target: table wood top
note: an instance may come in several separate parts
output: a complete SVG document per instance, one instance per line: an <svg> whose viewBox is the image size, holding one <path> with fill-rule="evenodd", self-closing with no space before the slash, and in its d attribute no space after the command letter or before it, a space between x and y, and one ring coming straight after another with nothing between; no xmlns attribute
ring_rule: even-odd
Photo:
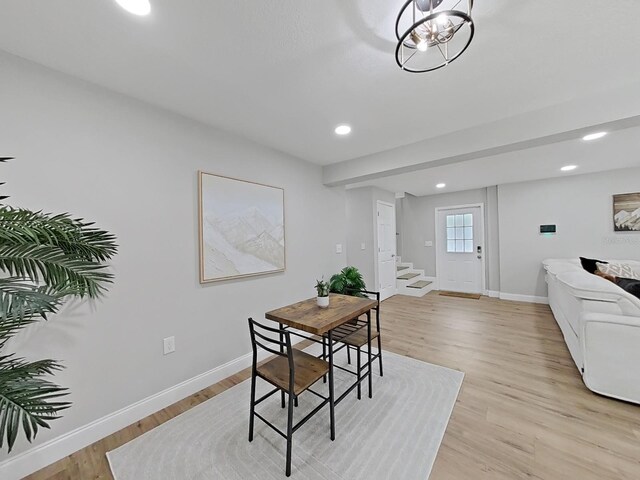
<svg viewBox="0 0 640 480"><path fill-rule="evenodd" d="M317 307L316 297L265 313L266 318L315 335L321 335L367 312L376 306L377 302L371 299L337 294L330 294L330 303L328 308Z"/></svg>

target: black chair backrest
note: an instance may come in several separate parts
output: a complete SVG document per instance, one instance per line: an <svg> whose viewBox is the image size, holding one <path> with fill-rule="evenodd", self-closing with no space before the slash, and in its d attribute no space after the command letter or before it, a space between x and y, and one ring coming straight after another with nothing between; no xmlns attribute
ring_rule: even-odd
<svg viewBox="0 0 640 480"><path fill-rule="evenodd" d="M294 367L293 354L290 335L289 331L282 331L276 328L266 326L261 324L250 318L248 320L253 353L253 365L255 368L257 361L257 346L268 352L278 356L282 356L288 358L289 367L293 378Z"/></svg>
<svg viewBox="0 0 640 480"><path fill-rule="evenodd" d="M356 289L348 288L344 290L349 294L355 294L353 293L361 294L357 296L366 297L376 300L376 306L372 309L376 311L376 326L378 331L380 331L380 292L376 291L371 291L360 289Z"/></svg>
<svg viewBox="0 0 640 480"><path fill-rule="evenodd" d="M358 289L346 288L345 290L349 296L349 294L361 294L356 296L366 297L376 300L377 304L374 308L375 309L379 308L380 304L380 292L364 290L362 289Z"/></svg>

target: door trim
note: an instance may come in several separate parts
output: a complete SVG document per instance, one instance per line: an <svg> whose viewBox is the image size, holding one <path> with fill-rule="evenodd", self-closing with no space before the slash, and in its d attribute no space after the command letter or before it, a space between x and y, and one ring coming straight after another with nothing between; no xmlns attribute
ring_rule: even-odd
<svg viewBox="0 0 640 480"><path fill-rule="evenodd" d="M395 206L394 204L380 200L376 200L374 215L374 237L375 241L374 250L374 277L375 287L374 291L380 291L379 264L379 249L378 242L379 244L378 231L378 206L381 204L391 207L393 212L394 224L397 220L396 217ZM389 297L397 294L397 272L394 275L394 286L393 293ZM394 229L394 236L397 232L397 225ZM393 258L397 258L397 250Z"/></svg>
<svg viewBox="0 0 640 480"><path fill-rule="evenodd" d="M436 289L440 290L439 279L439 272L441 272L442 253L440 251L438 242L441 237L442 228L438 220L440 211L468 208L472 208L479 207L482 224L483 237L482 242L483 251L481 261L481 291L483 295L487 295L486 280L486 262L487 246L486 237L487 237L485 216L484 211L484 203L476 203L472 204L468 204L443 207L435 207L435 234L434 245L436 249Z"/></svg>

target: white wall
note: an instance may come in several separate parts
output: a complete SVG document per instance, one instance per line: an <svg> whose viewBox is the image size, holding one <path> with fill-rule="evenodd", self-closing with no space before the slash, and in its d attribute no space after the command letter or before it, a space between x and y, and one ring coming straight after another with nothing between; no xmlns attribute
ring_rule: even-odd
<svg viewBox="0 0 640 480"><path fill-rule="evenodd" d="M116 234L120 248L113 265L116 280L107 297L95 305L82 304L29 331L14 343L20 354L35 358L53 358L63 360L67 369L56 376L56 381L70 388L73 407L49 431L41 430L37 445L250 352L246 317L261 319L267 310L313 296L315 279L332 274L345 265L346 254L335 254L335 244L346 242L344 191L323 186L319 167L10 56L0 54L0 156L15 156L16 160L0 166L5 184L1 192L11 195L9 204L52 212L73 212ZM198 282L197 200L196 174L198 170L284 187L285 197L287 271L283 273L202 286ZM176 336L176 352L167 356L162 355L162 337ZM20 442L11 458L30 447L26 442Z"/></svg>
<svg viewBox="0 0 640 480"><path fill-rule="evenodd" d="M403 213L403 205L402 198L395 198L396 231L396 252L397 256L401 258L403 254L403 243L404 239L403 220L404 220ZM404 192L402 195L405 196Z"/></svg>
<svg viewBox="0 0 640 480"><path fill-rule="evenodd" d="M539 181L504 185L498 186L499 214L500 274L502 292L520 295L547 297L547 292L541 261L546 258L565 258L583 256L597 258L640 259L640 233L613 232L612 209L612 194L640 192L640 167L594 174L570 176ZM540 224L557 224L557 235L543 236L538 233Z"/></svg>
<svg viewBox="0 0 640 480"><path fill-rule="evenodd" d="M371 187L346 190L347 246L347 263L358 268L362 274L367 287L371 286L375 283L374 247L373 212L371 205L372 200ZM361 248L363 243L365 247L364 251Z"/></svg>
<svg viewBox="0 0 640 480"><path fill-rule="evenodd" d="M485 247L485 263L487 271L488 284L487 288L493 295L500 291L500 255L499 232L498 186L491 186L486 188L487 201L485 211L486 222L485 229L486 240Z"/></svg>
<svg viewBox="0 0 640 480"><path fill-rule="evenodd" d="M371 290L377 290L376 264L377 258L376 254L377 248L377 201L382 201L395 205L395 194L375 187L362 187L354 189L347 190L346 195L347 227L347 263L358 268L363 275L367 288ZM364 242L365 249L360 248Z"/></svg>

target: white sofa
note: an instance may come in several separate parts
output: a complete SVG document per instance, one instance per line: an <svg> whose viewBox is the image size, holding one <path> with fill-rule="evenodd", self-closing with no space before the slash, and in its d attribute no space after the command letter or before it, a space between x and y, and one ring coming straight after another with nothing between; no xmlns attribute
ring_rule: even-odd
<svg viewBox="0 0 640 480"><path fill-rule="evenodd" d="M582 268L579 259L549 259L542 261L546 272L549 303L569 350L586 386L594 392L619 399L640 404L640 299L628 293L610 281L589 273ZM627 260L604 260L613 263L625 263L631 265L635 272L640 272L640 262Z"/></svg>

